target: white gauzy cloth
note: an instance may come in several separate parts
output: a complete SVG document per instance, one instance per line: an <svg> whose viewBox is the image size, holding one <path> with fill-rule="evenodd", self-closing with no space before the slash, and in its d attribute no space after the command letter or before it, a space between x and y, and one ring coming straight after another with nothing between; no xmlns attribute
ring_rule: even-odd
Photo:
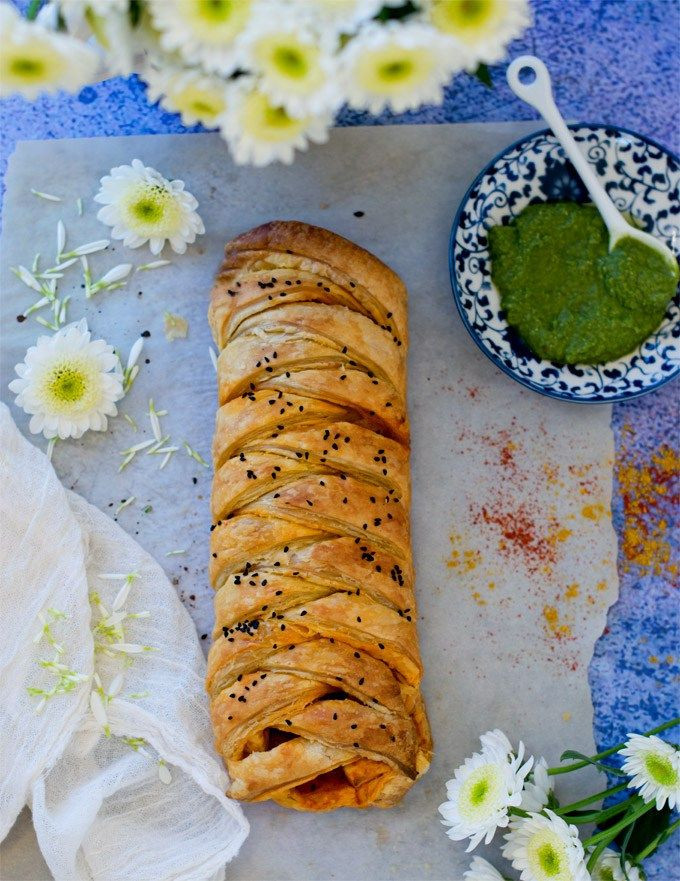
<svg viewBox="0 0 680 881"><path fill-rule="evenodd" d="M47 457L20 435L5 405L0 405L0 806L0 841L8 833L24 804L29 804L42 855L57 881L200 881L224 878L224 865L236 854L249 829L240 807L225 797L226 775L212 748L212 734L203 683L205 665L193 623L159 565L111 519L60 484ZM109 614L125 581L100 578L102 573L137 573L121 611L150 613L147 617L124 618L125 644L150 645L154 650L134 654L115 650L94 652L102 634L92 630L102 615L101 606L91 605L90 595L96 591ZM27 686L49 690L59 679L39 662L56 658L68 669L84 675L73 690L51 696L38 714L39 697L28 695ZM96 672L104 692L121 672L124 680L116 697L103 703L111 733L108 737L90 707ZM41 614L50 625L50 633L60 652L45 639L33 642L41 627ZM140 750L137 741L128 742L123 738L144 738Z"/></svg>

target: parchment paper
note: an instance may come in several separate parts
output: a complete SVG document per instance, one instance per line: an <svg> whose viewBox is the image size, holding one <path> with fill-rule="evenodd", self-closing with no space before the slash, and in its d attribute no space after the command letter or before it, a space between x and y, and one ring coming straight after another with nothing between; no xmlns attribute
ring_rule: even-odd
<svg viewBox="0 0 680 881"><path fill-rule="evenodd" d="M269 218L295 218L327 226L373 251L402 275L410 290L410 405L413 440L413 532L421 645L426 673L424 688L434 735L436 756L429 772L396 809L309 816L266 804L245 807L253 832L227 874L231 879L315 879L460 879L470 857L445 837L436 812L453 769L476 748L478 733L497 725L555 763L562 748L592 749L592 707L586 674L594 643L604 626L606 609L617 597L616 542L609 515L613 454L609 408L562 404L526 391L496 370L467 337L455 311L448 278L447 249L451 222L464 191L483 163L534 125L516 123L339 129L328 144L299 158L293 166L253 170L233 167L217 135L139 137L20 143L9 164L2 245L2 397L7 400L12 369L41 330L32 318L16 323L32 296L9 272L10 265L30 265L36 249L52 260L57 219L64 219L71 247L106 235L91 199L108 168L138 157L170 177L182 177L198 199L208 233L181 258L166 252L173 266L135 274L126 288L84 303L77 267L66 276L61 291L74 293L70 317L87 316L92 330L126 352L141 331L150 330L137 383L121 407L140 424L137 433L120 417L108 432L57 445L53 460L63 482L112 515L120 501L134 494L138 501L120 513L119 522L166 567L202 634L208 632L213 609L207 579L210 473L180 451L161 472L158 458L142 454L119 475L120 450L151 436L145 413L148 398L169 411L163 423L175 444L185 439L208 459L215 409L215 379L208 355L207 296L225 239ZM116 246L90 260L97 275L119 262L148 263L150 254ZM190 322L189 338L168 343L163 336L163 311L183 314ZM29 857L23 828L14 831L10 850L18 877ZM65 197L62 203L44 202L29 194L31 187ZM85 216L77 217L75 199L85 199ZM578 782L566 780L560 790L566 797ZM13 407L19 426L26 431L27 419Z"/></svg>

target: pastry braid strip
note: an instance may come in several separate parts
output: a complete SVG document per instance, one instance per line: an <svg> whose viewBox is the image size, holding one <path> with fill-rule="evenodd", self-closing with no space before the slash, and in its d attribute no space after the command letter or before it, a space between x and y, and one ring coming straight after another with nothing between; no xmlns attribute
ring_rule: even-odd
<svg viewBox="0 0 680 881"><path fill-rule="evenodd" d="M244 800L272 799L285 806L305 810L394 805L430 763L431 741L420 691L422 671L416 635L409 520L410 487L406 371L407 327L406 290L398 277L370 253L328 231L297 222L277 221L247 232L228 244L212 293L209 318L218 349L218 409L214 440L210 578L215 589L215 624L206 681L217 745L232 779L229 795Z"/></svg>

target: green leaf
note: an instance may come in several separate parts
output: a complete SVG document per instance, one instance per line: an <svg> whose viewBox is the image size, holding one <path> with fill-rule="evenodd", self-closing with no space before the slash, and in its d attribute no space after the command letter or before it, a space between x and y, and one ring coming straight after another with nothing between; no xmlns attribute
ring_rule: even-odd
<svg viewBox="0 0 680 881"><path fill-rule="evenodd" d="M417 11L417 8L411 0L407 0L402 6L395 7L389 6L384 6L374 18L378 21L384 22L390 20L400 20L405 18Z"/></svg>
<svg viewBox="0 0 680 881"><path fill-rule="evenodd" d="M560 760L563 761L570 759L577 759L585 765L589 764L606 773L618 776L627 776L624 772L617 768L595 760L592 758L580 752L573 750L567 750L561 754Z"/></svg>
<svg viewBox="0 0 680 881"><path fill-rule="evenodd" d="M646 851L650 845L656 843L654 850L665 840L664 834L670 826L672 813L667 804L659 811L653 810L640 816L629 829L624 829L613 839L621 849L625 849L628 859L634 859L634 855L638 855ZM598 825L598 829L606 829L616 822L615 817L604 821ZM644 855L649 857L649 852Z"/></svg>
<svg viewBox="0 0 680 881"><path fill-rule="evenodd" d="M488 65L484 63L480 63L473 75L484 85L488 88L493 88L493 83Z"/></svg>
<svg viewBox="0 0 680 881"><path fill-rule="evenodd" d="M131 25L135 28L139 23L141 16L142 12L141 7L139 0L130 0L129 13Z"/></svg>

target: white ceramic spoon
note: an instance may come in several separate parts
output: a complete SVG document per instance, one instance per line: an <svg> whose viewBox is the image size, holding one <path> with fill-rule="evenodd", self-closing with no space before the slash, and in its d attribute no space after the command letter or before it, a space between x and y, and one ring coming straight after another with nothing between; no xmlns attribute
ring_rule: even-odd
<svg viewBox="0 0 680 881"><path fill-rule="evenodd" d="M539 111L552 130L583 182L599 212L609 232L609 250L611 251L621 239L628 237L656 250L677 270L677 259L666 245L653 236L630 225L621 214L608 195L586 158L581 152L554 101L549 71L543 61L534 56L524 55L513 60L507 69L507 81L513 92L521 99ZM521 82L520 72L529 78L533 75L531 82Z"/></svg>

